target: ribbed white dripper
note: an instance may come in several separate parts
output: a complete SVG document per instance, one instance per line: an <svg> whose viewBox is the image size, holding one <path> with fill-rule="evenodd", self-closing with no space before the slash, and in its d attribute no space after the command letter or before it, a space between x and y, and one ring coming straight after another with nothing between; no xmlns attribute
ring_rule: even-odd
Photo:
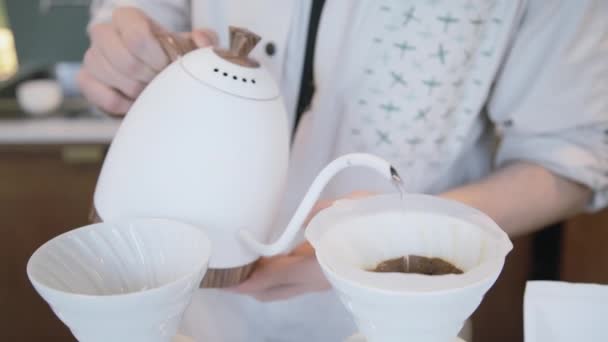
<svg viewBox="0 0 608 342"><path fill-rule="evenodd" d="M200 229L180 222L157 219L147 219L122 222L94 224L62 234L41 246L30 258L27 268L28 277L38 292L48 303L60 319L68 326L79 341L90 342L167 342L172 340L176 334L182 316L206 270L210 254L210 242Z"/></svg>

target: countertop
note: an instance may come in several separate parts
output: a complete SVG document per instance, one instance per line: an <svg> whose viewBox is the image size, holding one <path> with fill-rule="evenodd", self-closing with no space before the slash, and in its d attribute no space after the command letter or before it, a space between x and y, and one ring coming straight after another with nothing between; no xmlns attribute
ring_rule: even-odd
<svg viewBox="0 0 608 342"><path fill-rule="evenodd" d="M119 126L121 121L111 118L85 117L77 118L51 117L53 118L33 119L0 119L0 144L22 145L27 144L109 144L113 138Z"/></svg>
<svg viewBox="0 0 608 342"><path fill-rule="evenodd" d="M0 145L53 144L109 144L117 131L121 121L93 111L88 104L81 99L65 102L61 110L48 117L38 118L29 117L21 112L13 99L2 99L0 103Z"/></svg>

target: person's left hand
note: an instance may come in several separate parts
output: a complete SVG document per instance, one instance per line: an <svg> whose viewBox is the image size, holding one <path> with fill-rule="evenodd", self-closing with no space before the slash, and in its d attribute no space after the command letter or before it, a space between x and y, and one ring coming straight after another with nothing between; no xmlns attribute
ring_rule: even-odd
<svg viewBox="0 0 608 342"><path fill-rule="evenodd" d="M289 254L262 259L258 262L254 271L250 278L243 283L229 290L251 296L261 301L273 301L287 299L301 294L329 289L330 285L324 276L316 260L313 247L306 241Z"/></svg>
<svg viewBox="0 0 608 342"><path fill-rule="evenodd" d="M229 290L251 296L261 301L273 301L286 299L306 293L326 290L331 287L316 260L314 248L306 241L287 255L282 255L269 258L262 258L257 264L252 276L243 283ZM312 211L306 224L320 211L332 205L335 201L320 201ZM372 195L368 192L355 192L345 198L352 199L359 198Z"/></svg>

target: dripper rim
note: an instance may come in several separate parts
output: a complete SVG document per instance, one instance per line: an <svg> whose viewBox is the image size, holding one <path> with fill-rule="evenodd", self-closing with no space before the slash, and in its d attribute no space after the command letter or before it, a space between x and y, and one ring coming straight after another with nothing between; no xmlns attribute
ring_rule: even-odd
<svg viewBox="0 0 608 342"><path fill-rule="evenodd" d="M329 207L321 211L313 217L306 228L305 233L306 240L314 247L319 243L322 236L327 232L329 228L323 228L319 221L327 220L327 216L332 215L337 216L352 213L361 202L376 201L384 199L395 199L399 198L400 201L414 203L418 206L420 202L435 202L435 204L442 204L450 207L454 210L464 210L477 217L485 221L496 230L491 234L497 239L509 244L509 248L507 254L513 247L511 240L505 232L495 221L482 211L458 201L451 199L432 195L417 193L397 194L399 193L386 193L357 198L340 199L335 202ZM432 211L425 207L420 207L420 211ZM413 211L411 207L407 207L405 211ZM453 215L445 214L443 215L454 217Z"/></svg>
<svg viewBox="0 0 608 342"><path fill-rule="evenodd" d="M404 195L405 202L400 199L398 194L383 194L357 199L340 201L336 205L321 212L311 222L306 231L306 236L315 249L315 254L320 265L335 278L363 290L403 295L414 294L418 295L423 294L435 295L441 293L449 293L479 286L489 281L495 281L504 266L506 256L512 249L512 243L504 231L490 217L476 209L456 201L435 196L420 194L410 194ZM326 252L328 248L322 248L324 238L328 232L334 228L343 229L344 222L359 217L387 212L394 212L397 205L402 203L415 203L412 208L405 208L406 212L436 213L478 227L495 245L503 247L478 264L460 275L428 276L417 274L392 274L388 273L371 275L359 267L348 264L342 264L333 258L329 258ZM384 277L384 283L388 277L398 277L402 279L427 277L428 282L443 281L448 277L459 280L456 287L439 287L426 290L416 289L416 286L400 289L394 289L381 286L372 286L368 283L352 280L370 276L375 277ZM344 269L343 273L333 268ZM467 276L471 279L462 279Z"/></svg>
<svg viewBox="0 0 608 342"><path fill-rule="evenodd" d="M205 233L193 225L177 220L162 218L137 218L131 219L109 221L86 225L63 233L56 236L47 241L35 250L28 260L26 267L26 272L29 280L37 291L40 289L59 297L93 301L106 300L132 299L153 293L160 292L168 288L184 282L200 273L200 279L204 275L211 253L211 242ZM203 254L205 262L198 268L178 277L167 283L152 288L124 293L108 294L91 294L72 292L61 290L50 286L36 279L33 273L33 263L43 250L61 239L73 234L78 231L82 232L86 230L92 231L102 226L108 226L121 229L125 229L133 224L142 223L145 222L156 222L175 223L199 233L206 250ZM47 299L41 295L46 302Z"/></svg>

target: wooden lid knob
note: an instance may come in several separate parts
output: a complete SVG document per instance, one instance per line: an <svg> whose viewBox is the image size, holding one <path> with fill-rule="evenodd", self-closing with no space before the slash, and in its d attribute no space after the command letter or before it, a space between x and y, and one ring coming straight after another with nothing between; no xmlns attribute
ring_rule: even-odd
<svg viewBox="0 0 608 342"><path fill-rule="evenodd" d="M259 63L249 57L250 53L261 39L261 37L252 31L242 28L232 26L229 28L230 36L230 46L229 50L221 49L215 49L215 51L219 56L232 63L238 64L242 66L255 68L259 67Z"/></svg>
<svg viewBox="0 0 608 342"><path fill-rule="evenodd" d="M246 29L237 27L230 26L230 52L234 55L240 57L247 58L249 54L257 44L261 38L260 36Z"/></svg>

